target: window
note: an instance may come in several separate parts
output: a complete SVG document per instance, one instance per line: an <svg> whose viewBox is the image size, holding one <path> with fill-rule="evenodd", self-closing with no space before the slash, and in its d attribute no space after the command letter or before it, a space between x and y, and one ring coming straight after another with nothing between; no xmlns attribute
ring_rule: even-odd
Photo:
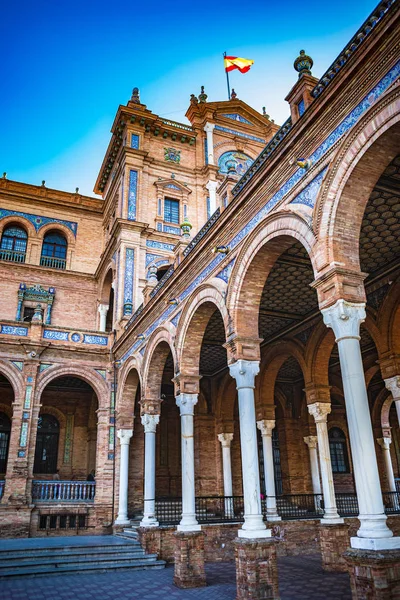
<svg viewBox="0 0 400 600"><path fill-rule="evenodd" d="M46 414L39 418L35 454L34 469L34 473L52 474L56 473L57 467L58 448L59 438L59 424L56 418L50 415Z"/></svg>
<svg viewBox="0 0 400 600"><path fill-rule="evenodd" d="M139 135L135 134L132 134L131 137L131 148L135 149L139 149Z"/></svg>
<svg viewBox="0 0 400 600"><path fill-rule="evenodd" d="M297 105L299 117L300 117L304 114L305 110L305 106L304 99L302 99Z"/></svg>
<svg viewBox="0 0 400 600"><path fill-rule="evenodd" d="M25 260L28 236L24 229L18 226L9 226L4 229L0 246L0 259L15 262L23 263Z"/></svg>
<svg viewBox="0 0 400 600"><path fill-rule="evenodd" d="M332 465L332 469L333 473L350 473L349 464L346 440L345 436L342 430L338 428L333 428L329 430L329 438L330 452Z"/></svg>
<svg viewBox="0 0 400 600"><path fill-rule="evenodd" d="M8 453L9 443L11 428L11 422L8 416L4 413L0 412L0 473L5 473L6 471Z"/></svg>
<svg viewBox="0 0 400 600"><path fill-rule="evenodd" d="M31 307L24 307L23 317L23 321L27 322L31 322L35 311L35 309Z"/></svg>
<svg viewBox="0 0 400 600"><path fill-rule="evenodd" d="M164 221L171 223L179 224L179 202L180 201L168 198L164 198Z"/></svg>
<svg viewBox="0 0 400 600"><path fill-rule="evenodd" d="M50 231L45 235L42 248L41 258L40 262L41 266L51 267L59 269L65 269L67 249L67 241L63 235L56 231Z"/></svg>

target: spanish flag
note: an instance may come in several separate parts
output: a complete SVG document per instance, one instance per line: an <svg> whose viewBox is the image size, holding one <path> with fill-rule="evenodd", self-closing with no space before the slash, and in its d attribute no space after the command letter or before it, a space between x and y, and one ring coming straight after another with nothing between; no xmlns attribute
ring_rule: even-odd
<svg viewBox="0 0 400 600"><path fill-rule="evenodd" d="M254 63L254 60L231 56L224 56L224 62L225 70L227 73L237 68L241 73L245 73L249 71L251 67Z"/></svg>

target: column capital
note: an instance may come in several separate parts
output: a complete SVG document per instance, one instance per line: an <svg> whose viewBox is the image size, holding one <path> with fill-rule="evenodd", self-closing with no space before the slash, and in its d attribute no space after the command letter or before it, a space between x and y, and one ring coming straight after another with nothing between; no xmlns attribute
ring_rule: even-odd
<svg viewBox="0 0 400 600"><path fill-rule="evenodd" d="M209 180L205 187L210 192L216 192L216 191L220 184L219 182L211 180Z"/></svg>
<svg viewBox="0 0 400 600"><path fill-rule="evenodd" d="M331 411L331 405L327 403L316 402L308 405L308 410L310 414L314 417L316 423L327 423L327 416Z"/></svg>
<svg viewBox="0 0 400 600"><path fill-rule="evenodd" d="M133 430L131 429L120 429L117 431L117 435L120 440L120 444L123 445L129 445L130 441L131 438L133 434Z"/></svg>
<svg viewBox="0 0 400 600"><path fill-rule="evenodd" d="M390 450L390 445L392 441L393 440L389 437L383 437L377 439L377 442L382 449L386 450Z"/></svg>
<svg viewBox="0 0 400 600"><path fill-rule="evenodd" d="M221 433L216 437L218 437L218 441L221 442L223 448L224 447L230 447L231 443L233 439L233 433Z"/></svg>
<svg viewBox="0 0 400 600"><path fill-rule="evenodd" d="M183 373L178 373L172 380L175 385L175 395L176 397L182 394L198 394L200 390L199 382L201 377L197 375L187 375Z"/></svg>
<svg viewBox="0 0 400 600"><path fill-rule="evenodd" d="M213 123L207 122L204 127L204 131L207 133L212 133L215 127L215 124Z"/></svg>
<svg viewBox="0 0 400 600"><path fill-rule="evenodd" d="M194 415L194 407L198 401L198 394L180 393L176 398L176 403L180 410L180 415L183 416Z"/></svg>
<svg viewBox="0 0 400 600"><path fill-rule="evenodd" d="M107 313L109 309L109 305L105 304L99 304L98 307L98 312L103 315L107 315Z"/></svg>
<svg viewBox="0 0 400 600"><path fill-rule="evenodd" d="M392 395L394 400L400 400L400 376L396 376L384 380L386 388L390 391Z"/></svg>
<svg viewBox="0 0 400 600"><path fill-rule="evenodd" d="M316 448L318 439L317 436L307 436L303 438L303 439L306 445L310 448Z"/></svg>
<svg viewBox="0 0 400 600"><path fill-rule="evenodd" d="M141 420L142 424L144 427L144 432L147 433L156 433L156 428L159 422L160 416L159 414L148 414L146 413L141 415Z"/></svg>
<svg viewBox="0 0 400 600"><path fill-rule="evenodd" d="M337 342L346 338L353 338L360 339L359 332L360 324L365 321L366 316L365 307L365 303L354 303L339 299L335 304L325 309L321 310L325 325L333 330Z"/></svg>
<svg viewBox="0 0 400 600"><path fill-rule="evenodd" d="M275 420L270 420L265 419L257 421L257 427L261 432L262 436L272 436L272 431L275 427Z"/></svg>
<svg viewBox="0 0 400 600"><path fill-rule="evenodd" d="M254 381L256 376L259 372L259 361L238 360L238 361L229 365L230 374L236 381L236 386L238 390L244 388L250 388L254 389L255 385Z"/></svg>

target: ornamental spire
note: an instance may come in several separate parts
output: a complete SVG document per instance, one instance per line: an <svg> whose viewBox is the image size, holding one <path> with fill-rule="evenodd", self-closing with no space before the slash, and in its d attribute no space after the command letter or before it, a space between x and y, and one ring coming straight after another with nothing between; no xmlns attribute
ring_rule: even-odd
<svg viewBox="0 0 400 600"><path fill-rule="evenodd" d="M300 55L295 59L294 64L294 68L299 74L299 78L304 74L312 75L311 70L313 65L313 61L311 57L305 54L305 50L300 50Z"/></svg>

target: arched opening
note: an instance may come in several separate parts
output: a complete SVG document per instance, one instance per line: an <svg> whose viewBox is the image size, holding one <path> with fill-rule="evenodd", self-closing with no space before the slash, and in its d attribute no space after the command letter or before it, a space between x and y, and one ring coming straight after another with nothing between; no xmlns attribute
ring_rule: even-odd
<svg viewBox="0 0 400 600"><path fill-rule="evenodd" d="M113 329L114 303L114 289L112 285L113 281L113 274L112 269L109 269L104 279L101 291L100 298L101 305L103 305L98 308L101 316L103 310L106 314L105 319L105 327L103 323L104 330L110 333ZM101 326L102 319L100 315L100 324Z"/></svg>
<svg viewBox="0 0 400 600"><path fill-rule="evenodd" d="M39 416L36 441L34 472L35 479L51 479L58 471L58 477L62 480L87 480L89 474L94 474L96 467L97 435L97 416L98 402L96 394L91 386L84 380L75 376L61 376L50 381L44 389L41 396L41 410Z"/></svg>
<svg viewBox="0 0 400 600"><path fill-rule="evenodd" d="M11 428L11 421L7 414L0 412L0 476L6 472L8 454Z"/></svg>
<svg viewBox="0 0 400 600"><path fill-rule="evenodd" d="M28 237L27 232L19 225L9 224L4 230L1 238L0 249L0 259L2 260L23 263L25 262Z"/></svg>
<svg viewBox="0 0 400 600"><path fill-rule="evenodd" d="M157 280L160 281L164 275L165 275L168 270L170 266L171 265L165 265L167 266L162 266L159 268L158 268L156 276L157 276Z"/></svg>
<svg viewBox="0 0 400 600"><path fill-rule="evenodd" d="M2 495L4 480L6 475L9 452L11 429L11 418L13 409L14 395L13 387L7 378L0 372L0 499Z"/></svg>
<svg viewBox="0 0 400 600"><path fill-rule="evenodd" d="M67 245L67 241L63 234L57 230L51 230L45 234L43 241L41 254L40 265L42 266L60 269L66 269Z"/></svg>

